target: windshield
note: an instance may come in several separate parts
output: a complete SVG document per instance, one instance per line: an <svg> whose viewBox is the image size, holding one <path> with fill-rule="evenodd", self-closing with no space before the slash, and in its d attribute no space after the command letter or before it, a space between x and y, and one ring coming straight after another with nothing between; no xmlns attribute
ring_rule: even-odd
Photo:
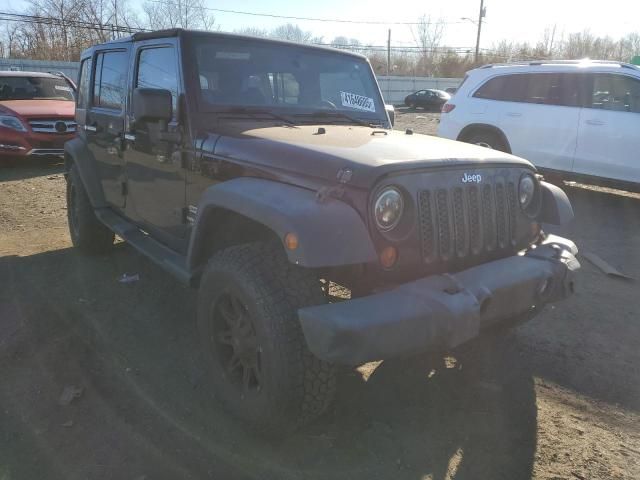
<svg viewBox="0 0 640 480"><path fill-rule="evenodd" d="M213 111L225 106L260 107L278 107L289 113L308 113L320 110L333 111L367 121L386 122L386 117L378 87L367 61L354 56L291 46L241 40L215 41L203 39L195 44L195 52L200 88L200 110Z"/></svg>
<svg viewBox="0 0 640 480"><path fill-rule="evenodd" d="M74 101L73 90L66 80L62 78L53 78L33 76L12 76L0 77L0 100L26 100L37 99Z"/></svg>

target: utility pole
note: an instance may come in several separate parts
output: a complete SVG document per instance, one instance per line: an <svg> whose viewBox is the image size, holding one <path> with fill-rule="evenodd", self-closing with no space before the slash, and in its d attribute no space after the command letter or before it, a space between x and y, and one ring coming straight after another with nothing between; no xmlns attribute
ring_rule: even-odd
<svg viewBox="0 0 640 480"><path fill-rule="evenodd" d="M482 21L486 14L486 9L484 6L484 0L480 0L480 6L479 15L477 27L477 36L475 54L475 63L478 63L480 44Z"/></svg>
<svg viewBox="0 0 640 480"><path fill-rule="evenodd" d="M387 69L386 73L388 77L390 74L390 68L391 58L390 54L391 36L391 29L389 29L388 32L387 51Z"/></svg>
<svg viewBox="0 0 640 480"><path fill-rule="evenodd" d="M391 56L390 52L391 40L391 29L388 29L387 53L387 69L386 73L387 77L387 98L389 98L390 94L390 90L391 80L389 77L391 69Z"/></svg>

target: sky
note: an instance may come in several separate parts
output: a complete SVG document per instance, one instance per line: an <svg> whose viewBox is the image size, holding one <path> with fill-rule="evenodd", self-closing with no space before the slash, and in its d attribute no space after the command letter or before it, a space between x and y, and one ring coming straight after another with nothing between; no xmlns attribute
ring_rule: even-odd
<svg viewBox="0 0 640 480"><path fill-rule="evenodd" d="M640 0L607 0L606 4L589 0L484 0L487 13L482 32L481 47L490 48L492 44L502 39L534 42L541 39L545 28L556 26L556 37L589 28L595 35L609 35L616 38L633 31L640 31ZM203 0L208 7L224 9L294 16L390 22L413 22L424 14L450 22L446 25L444 43L456 47L474 47L476 38L476 26L470 20L460 20L467 16L477 22L480 0L301 0ZM404 25L370 25L290 20L217 12L213 12L220 30L232 31L245 27L272 28L287 22L296 23L303 29L312 31L315 35L324 37L327 43L337 36L355 37L365 44L386 45L388 27L391 31L393 46L414 45L411 27ZM0 10L7 8L19 12L27 7L23 0L0 0ZM132 6L142 2L130 0Z"/></svg>

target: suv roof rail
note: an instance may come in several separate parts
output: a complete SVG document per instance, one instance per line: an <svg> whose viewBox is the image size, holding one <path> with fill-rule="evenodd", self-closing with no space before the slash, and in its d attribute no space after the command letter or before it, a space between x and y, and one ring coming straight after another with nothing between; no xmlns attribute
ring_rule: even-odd
<svg viewBox="0 0 640 480"><path fill-rule="evenodd" d="M73 87L74 91L77 89L75 82L68 76L64 73L60 71L48 71L47 73L63 78Z"/></svg>
<svg viewBox="0 0 640 480"><path fill-rule="evenodd" d="M520 61L500 63L490 64L485 65L479 68L484 69L502 66L530 66L553 65L572 65L588 63L595 64L602 64L617 65L623 68L639 69L640 67L629 63L619 61L607 60L593 60L589 59L573 60L540 60Z"/></svg>

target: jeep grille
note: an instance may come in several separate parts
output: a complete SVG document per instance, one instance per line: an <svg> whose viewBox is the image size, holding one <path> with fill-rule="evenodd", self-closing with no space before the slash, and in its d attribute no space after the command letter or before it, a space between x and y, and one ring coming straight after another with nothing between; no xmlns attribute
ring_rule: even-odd
<svg viewBox="0 0 640 480"><path fill-rule="evenodd" d="M518 208L514 182L500 183L493 184L457 186L451 189L423 190L418 193L418 201L422 256L426 262L431 263L465 258L499 250L512 250L516 244Z"/></svg>

